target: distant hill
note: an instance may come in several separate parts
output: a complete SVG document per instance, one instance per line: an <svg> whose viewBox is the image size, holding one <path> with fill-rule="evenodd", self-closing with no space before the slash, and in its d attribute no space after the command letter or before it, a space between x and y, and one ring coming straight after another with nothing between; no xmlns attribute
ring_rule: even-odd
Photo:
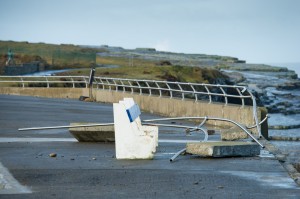
<svg viewBox="0 0 300 199"><path fill-rule="evenodd" d="M101 75L114 77L156 79L175 81L203 82L216 83L221 83L228 80L227 76L220 72L220 69L225 70L259 71L282 72L288 72L287 68L270 66L261 64L248 64L244 61L234 57L202 54L191 54L157 51L153 48L147 48L125 49L121 47L112 47L107 45L95 46L84 46L68 44L55 45L54 44L4 41L0 41L0 74L1 69L4 65L8 50L11 49L15 56L19 58L18 62L25 61L25 58L31 61L42 60L48 70L61 69L78 69L78 71L69 72L68 74L79 75L87 75L91 66L97 67L97 74Z"/></svg>

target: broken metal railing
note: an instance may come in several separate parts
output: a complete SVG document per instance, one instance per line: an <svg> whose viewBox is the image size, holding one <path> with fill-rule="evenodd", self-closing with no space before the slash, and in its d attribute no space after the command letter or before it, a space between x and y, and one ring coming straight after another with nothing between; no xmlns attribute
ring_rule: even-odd
<svg viewBox="0 0 300 199"><path fill-rule="evenodd" d="M206 116L204 117L182 117L170 118L154 119L142 120L144 126L145 125L160 126L165 127L182 128L186 129L186 132L198 131L202 131L203 132L205 136L202 142L207 142L208 140L208 134L207 130L204 125L205 125L206 121L211 120L223 121L228 122L234 124L244 131L254 141L263 148L266 147L258 141L248 130L249 129L254 128L257 126L256 125L248 127L238 123L238 122L228 119L224 118L210 117ZM23 128L18 129L19 131L38 130L60 129L69 128L85 127L106 126L110 126L115 124L113 123L100 123L98 124L77 125L63 126L39 127ZM162 121L183 120L190 120L192 119L198 119L196 120L202 119L201 123L197 126L192 127L194 126L179 125L167 124L155 123L153 122ZM179 155L184 153L186 152L186 148L183 149L177 152L170 158L170 162L173 162ZM257 125L261 125L264 121L265 122L268 116L267 116Z"/></svg>
<svg viewBox="0 0 300 199"><path fill-rule="evenodd" d="M123 92L128 92L128 91L132 93L137 92L141 95L142 94L147 94L150 96L154 94L152 93L156 90L159 97L166 96L173 98L175 93L178 93L181 98L183 101L186 97L186 95L190 95L190 98L194 98L197 102L200 96L207 96L209 103L212 103L214 98L224 98L224 104L227 105L230 98L239 99L242 106L245 106L245 99L249 99L252 101L253 113L253 117L257 131L260 138L261 136L261 130L257 114L257 109L256 100L253 94L248 90L246 86L226 85L220 85L200 83L193 83L175 82L165 81L151 80L129 79L118 78L100 77L95 77L95 83L98 89L102 88L112 90ZM220 99L216 100L216 101L220 102Z"/></svg>
<svg viewBox="0 0 300 199"><path fill-rule="evenodd" d="M207 96L209 103L214 102L213 97L223 98L226 106L229 102L228 98L236 98L241 100L240 104L243 106L245 105L245 99L251 99L252 97L246 86L226 85L199 83L172 82L168 81L151 80L131 79L118 78L100 77L95 77L95 83L98 89L102 88L117 91L122 91L124 92L128 91L132 93L147 94L150 96L153 95L153 91L158 91L156 92L160 97L167 96L173 98L175 93L180 93L175 97L179 97L183 99L188 98L185 96L191 94L190 98L194 97L195 101L201 100L199 98L200 95ZM226 92L229 89L236 92L234 94Z"/></svg>
<svg viewBox="0 0 300 199"><path fill-rule="evenodd" d="M93 86L99 89L121 92L126 92L137 93L145 95L174 98L175 97L184 100L187 98L196 100L196 102L200 100L208 100L208 103L217 102L224 102L224 105L231 103L232 99L238 99L239 103L242 107L246 105L246 99L250 100L253 110L253 118L259 137L261 137L261 130L257 114L257 109L256 100L253 94L248 90L246 86L227 85L223 85L199 83L192 83L176 82L152 80L129 79L102 77L94 77ZM10 83L8 84L18 83L22 85L22 87L35 87L35 85L39 87L44 86L48 88L55 84L56 87L62 86L66 87L71 85L73 88L85 86L88 89L89 80L89 76L0 76L0 84Z"/></svg>
<svg viewBox="0 0 300 199"><path fill-rule="evenodd" d="M192 131L202 131L205 135L205 137L203 141L207 141L208 139L208 135L207 130L203 128L204 125L206 121L210 120L223 121L231 123L237 126L243 130L250 137L258 144L263 148L265 147L248 131L248 129L256 127L256 126L247 127L233 120L228 119L224 118L212 117L204 116L206 117L182 117L168 118L154 119L142 120L143 124L143 125L147 125L160 126L167 127L182 128L187 129L191 132ZM18 129L19 131L38 130L60 129L69 128L86 127L101 126L105 126L114 125L114 123L100 123L98 124L77 125L63 126L39 127L23 128ZM168 124L154 123L154 122L158 121L162 121L183 120L191 120L193 119L202 120L200 124L198 126L194 126L176 125ZM266 119L265 117L258 125L261 125Z"/></svg>
<svg viewBox="0 0 300 199"><path fill-rule="evenodd" d="M264 149L264 145L259 142L248 130L249 129L254 128L257 126L256 125L248 127L238 123L238 122L228 119L224 118L210 117L206 116L204 117L183 117L169 118L157 119L153 119L143 120L143 124L147 125L162 126L170 126L178 128L186 128L189 132L196 131L200 131L204 132L205 136L203 142L206 142L208 139L208 135L207 130L203 128L206 121L211 120L223 121L228 122L234 124L240 128L258 144ZM192 127L188 127L181 125L168 125L164 124L154 123L152 122L161 121L162 121L182 120L182 119L186 120L195 119L202 119L202 122L197 126L193 128ZM174 154L170 159L170 162L173 162L179 155L185 153L187 148L183 148L183 149ZM260 125L267 120L268 116L268 115L258 124L259 125Z"/></svg>
<svg viewBox="0 0 300 199"><path fill-rule="evenodd" d="M203 131L202 127L205 123L206 121L210 120L223 121L228 122L234 124L244 131L244 132L248 134L249 138L250 137L258 144L263 148L265 147L252 135L253 134L246 129L248 128L244 126L233 120L228 119L224 118L212 117L204 116L206 117L185 117L167 118L157 119L143 120L144 123L142 124L149 125L153 125L158 126L162 125L158 123L154 123L152 122L161 121L179 120L186 120L197 119L201 119L203 120L200 124L192 129L198 129Z"/></svg>

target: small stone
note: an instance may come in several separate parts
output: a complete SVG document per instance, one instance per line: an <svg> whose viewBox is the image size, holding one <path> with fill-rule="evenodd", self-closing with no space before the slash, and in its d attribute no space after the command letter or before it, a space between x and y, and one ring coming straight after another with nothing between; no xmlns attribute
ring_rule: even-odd
<svg viewBox="0 0 300 199"><path fill-rule="evenodd" d="M87 98L83 100L86 102L93 102L95 101L91 98Z"/></svg>
<svg viewBox="0 0 300 199"><path fill-rule="evenodd" d="M95 156L94 158L93 156L92 160L96 160Z"/></svg>
<svg viewBox="0 0 300 199"><path fill-rule="evenodd" d="M1 181L0 186L0 190L5 189L5 183L2 183Z"/></svg>
<svg viewBox="0 0 300 199"><path fill-rule="evenodd" d="M58 155L55 153L50 153L49 156L52 157L56 157Z"/></svg>
<svg viewBox="0 0 300 199"><path fill-rule="evenodd" d="M76 160L73 158L69 159L72 160Z"/></svg>
<svg viewBox="0 0 300 199"><path fill-rule="evenodd" d="M218 189L223 189L225 187L223 186L218 186Z"/></svg>
<svg viewBox="0 0 300 199"><path fill-rule="evenodd" d="M285 162L286 160L286 155L281 154L277 154L276 156L277 160L281 162Z"/></svg>

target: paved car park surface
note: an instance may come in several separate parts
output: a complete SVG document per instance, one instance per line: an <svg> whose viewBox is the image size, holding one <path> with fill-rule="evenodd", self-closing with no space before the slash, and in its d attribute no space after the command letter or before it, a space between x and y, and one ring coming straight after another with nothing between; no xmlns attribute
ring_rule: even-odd
<svg viewBox="0 0 300 199"><path fill-rule="evenodd" d="M185 146L184 140L188 139L195 140L203 138L199 135L186 137L183 131L169 128L160 128L159 135L159 145L154 160L116 160L114 143L85 143L77 142L66 129L55 129L44 131L40 130L21 132L16 129L20 128L42 126L50 126L67 125L73 122L87 122L100 123L113 122L113 109L111 104L90 103L67 99L51 99L31 97L0 95L0 198L265 198L300 198L300 188L290 177L278 161L266 151L262 151L262 155L257 157L213 158L203 158L191 155L179 156L173 163L169 162L169 158ZM141 119L158 118L158 116L142 112ZM49 157L50 153L55 153L57 157ZM213 135L212 139L218 139L218 135Z"/></svg>

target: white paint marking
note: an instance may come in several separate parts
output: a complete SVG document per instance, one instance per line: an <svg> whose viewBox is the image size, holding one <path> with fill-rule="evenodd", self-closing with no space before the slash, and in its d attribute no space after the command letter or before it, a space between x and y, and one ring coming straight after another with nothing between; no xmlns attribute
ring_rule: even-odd
<svg viewBox="0 0 300 199"><path fill-rule="evenodd" d="M11 174L6 167L3 166L1 162L0 163L0 194L13 194L28 193L32 193L32 191L28 188L27 187L20 184Z"/></svg>
<svg viewBox="0 0 300 199"><path fill-rule="evenodd" d="M225 173L230 174L236 176L245 178L258 181L262 186L265 186L267 183L269 187L270 186L285 188L293 188L300 189L294 181L289 177L287 173L283 172L258 172L238 171L221 171L221 173Z"/></svg>
<svg viewBox="0 0 300 199"><path fill-rule="evenodd" d="M190 142L197 143L202 141L194 140L175 140L165 139L161 139L160 138L159 143L192 143Z"/></svg>
<svg viewBox="0 0 300 199"><path fill-rule="evenodd" d="M79 142L74 138L7 138L3 137L5 138L0 138L0 143L17 142Z"/></svg>

